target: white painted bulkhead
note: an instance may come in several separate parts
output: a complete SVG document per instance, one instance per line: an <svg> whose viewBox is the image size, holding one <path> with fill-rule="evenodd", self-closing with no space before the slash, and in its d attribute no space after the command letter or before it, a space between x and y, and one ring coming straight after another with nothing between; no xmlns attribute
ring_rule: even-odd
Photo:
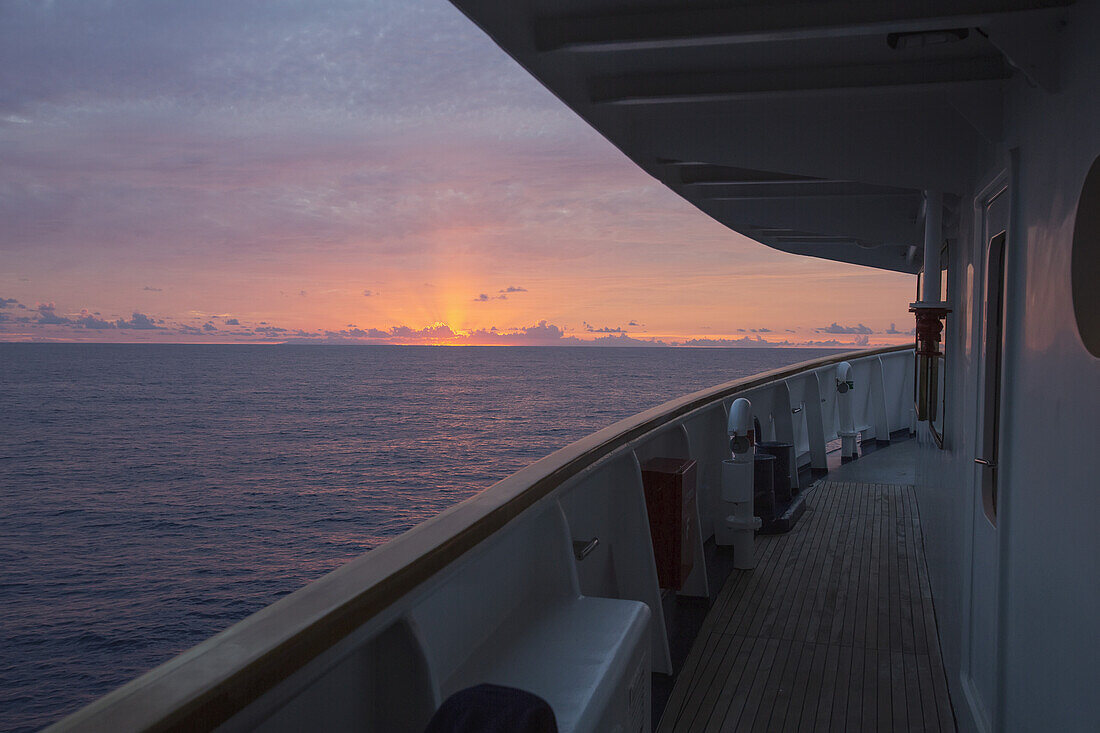
<svg viewBox="0 0 1100 733"><path fill-rule="evenodd" d="M1056 39L1057 92L1031 87L1023 76L1013 77L1005 94L1005 135L999 154L960 205L959 236L950 246L948 272L950 313L946 327L947 419L942 450L924 422L919 429L918 495L945 662L959 725L962 730L1094 730L1099 720L1100 638L1094 627L1100 615L1100 484L1096 454L1100 429L1100 361L1087 351L1076 328L1070 285L1074 222L1084 177L1100 151L1100 56L1095 31L1100 25L1100 4L1076 3ZM998 494L994 524L981 495L985 468L974 463L983 456L985 374L986 319L984 313L990 239L997 234L997 208L1006 205L1006 302L996 476Z"/></svg>

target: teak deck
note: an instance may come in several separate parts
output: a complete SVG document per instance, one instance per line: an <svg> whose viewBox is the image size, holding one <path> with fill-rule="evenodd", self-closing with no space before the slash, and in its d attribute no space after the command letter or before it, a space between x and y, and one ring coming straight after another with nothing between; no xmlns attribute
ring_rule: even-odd
<svg viewBox="0 0 1100 733"><path fill-rule="evenodd" d="M733 572L711 610L680 674L659 725L658 731L841 730L956 730L941 659L917 508L911 486L849 482L824 482L808 496L808 509L801 521L789 534L757 537L757 569Z"/></svg>

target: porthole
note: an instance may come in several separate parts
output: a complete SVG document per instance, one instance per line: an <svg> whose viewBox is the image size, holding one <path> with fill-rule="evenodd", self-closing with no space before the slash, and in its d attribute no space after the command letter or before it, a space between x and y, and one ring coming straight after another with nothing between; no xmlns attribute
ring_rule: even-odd
<svg viewBox="0 0 1100 733"><path fill-rule="evenodd" d="M1073 236L1071 266L1071 289L1077 328L1085 348L1094 356L1100 358L1100 156L1093 163L1086 177L1078 203Z"/></svg>

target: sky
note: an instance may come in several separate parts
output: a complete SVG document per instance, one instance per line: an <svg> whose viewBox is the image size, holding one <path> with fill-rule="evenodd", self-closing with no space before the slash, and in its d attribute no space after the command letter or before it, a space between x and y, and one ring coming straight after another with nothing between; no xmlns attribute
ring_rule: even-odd
<svg viewBox="0 0 1100 733"><path fill-rule="evenodd" d="M718 224L645 174L534 80L450 4L441 0L283 2L279 0L161 2L8 0L0 5L0 341L103 341L493 344L864 345L907 342L914 277L775 252Z"/></svg>

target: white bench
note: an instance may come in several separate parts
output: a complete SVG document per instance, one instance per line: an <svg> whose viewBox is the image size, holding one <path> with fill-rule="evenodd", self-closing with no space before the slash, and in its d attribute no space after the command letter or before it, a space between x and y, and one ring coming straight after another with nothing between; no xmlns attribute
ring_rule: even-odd
<svg viewBox="0 0 1100 733"><path fill-rule="evenodd" d="M581 597L538 609L510 620L473 654L456 674L465 687L483 682L514 687L534 693L547 701L554 711L560 732L611 730L623 705L630 709L631 696L636 697L632 712L640 722L648 722L649 707L638 705L637 695L649 695L648 625L650 616L649 607L639 602L614 599ZM638 730L634 725L621 730Z"/></svg>
<svg viewBox="0 0 1100 733"><path fill-rule="evenodd" d="M419 632L438 693L437 705L458 690L484 683L515 687L539 695L552 706L560 731L648 730L650 705L649 606L637 601L580 596L570 536L564 516L555 502L515 520L457 562L410 614Z"/></svg>

